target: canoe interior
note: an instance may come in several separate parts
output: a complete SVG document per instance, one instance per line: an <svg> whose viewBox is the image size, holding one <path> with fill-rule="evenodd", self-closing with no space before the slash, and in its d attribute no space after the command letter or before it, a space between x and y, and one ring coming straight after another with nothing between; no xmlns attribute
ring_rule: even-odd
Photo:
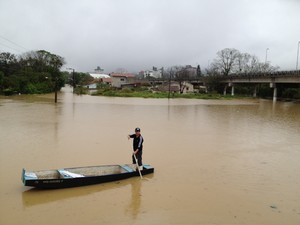
<svg viewBox="0 0 300 225"><path fill-rule="evenodd" d="M118 165L115 165L111 166L100 166L86 167L72 168L68 168L62 169L65 171L80 175L85 177L100 176L115 174L127 173L128 171L126 170L122 167ZM58 171L60 170L45 170L41 171L26 171L24 175L33 174L38 178L36 179L62 179L66 178ZM135 170L135 165L131 164L127 164L125 165Z"/></svg>

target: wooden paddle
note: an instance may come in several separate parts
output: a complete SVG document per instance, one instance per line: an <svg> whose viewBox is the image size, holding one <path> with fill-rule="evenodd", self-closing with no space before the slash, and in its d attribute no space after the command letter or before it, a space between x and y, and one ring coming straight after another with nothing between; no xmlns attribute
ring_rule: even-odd
<svg viewBox="0 0 300 225"><path fill-rule="evenodd" d="M142 180L143 178L143 177L140 170L137 159L135 154L133 153L134 158L136 163L136 165L138 169L139 174Z"/></svg>

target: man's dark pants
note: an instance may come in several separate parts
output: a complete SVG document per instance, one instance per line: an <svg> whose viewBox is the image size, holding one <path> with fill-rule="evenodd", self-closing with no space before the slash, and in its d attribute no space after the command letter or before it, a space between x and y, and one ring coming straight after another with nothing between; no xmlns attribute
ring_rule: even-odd
<svg viewBox="0 0 300 225"><path fill-rule="evenodd" d="M135 153L136 159L137 157L138 165L141 166L142 166L142 151L138 151L136 155ZM136 162L133 154L132 157L133 164L136 164Z"/></svg>

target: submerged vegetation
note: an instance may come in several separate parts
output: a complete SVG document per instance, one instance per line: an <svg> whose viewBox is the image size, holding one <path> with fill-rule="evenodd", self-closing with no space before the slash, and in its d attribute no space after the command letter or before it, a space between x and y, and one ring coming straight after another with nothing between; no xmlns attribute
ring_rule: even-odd
<svg viewBox="0 0 300 225"><path fill-rule="evenodd" d="M208 93L210 94L202 93L189 93L183 94L177 93L159 92L153 92L144 88L119 89L107 87L108 88L100 88L95 92L91 94L94 95L100 96L121 97L130 97L151 98L176 98L197 99L231 99L235 97L227 95L226 96L216 93Z"/></svg>

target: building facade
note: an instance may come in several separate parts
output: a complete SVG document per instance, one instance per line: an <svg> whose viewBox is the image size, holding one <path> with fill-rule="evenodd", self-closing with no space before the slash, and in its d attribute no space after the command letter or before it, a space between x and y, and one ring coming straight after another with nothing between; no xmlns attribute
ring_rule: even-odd
<svg viewBox="0 0 300 225"><path fill-rule="evenodd" d="M114 87L121 88L123 84L124 85L127 85L135 82L135 76L134 74L126 73L113 73L111 75L112 83L111 83L113 88Z"/></svg>
<svg viewBox="0 0 300 225"><path fill-rule="evenodd" d="M159 79L162 78L163 70L163 68L158 69L157 67L153 67L152 70L148 70L144 71L144 77L151 77Z"/></svg>

